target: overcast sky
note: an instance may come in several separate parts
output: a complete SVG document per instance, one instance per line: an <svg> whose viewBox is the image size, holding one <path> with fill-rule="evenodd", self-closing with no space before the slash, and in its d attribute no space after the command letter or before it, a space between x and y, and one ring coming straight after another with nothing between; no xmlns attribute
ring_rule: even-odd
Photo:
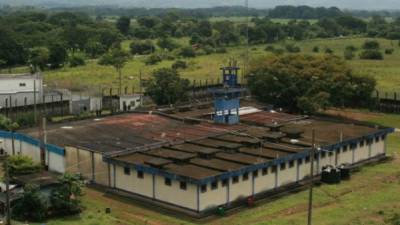
<svg viewBox="0 0 400 225"><path fill-rule="evenodd" d="M55 4L72 6L75 5L109 5L114 4L123 7L182 7L186 8L211 7L225 5L244 5L245 0L111 0L113 1L107 0L0 0L0 4L21 5L36 5L47 6ZM326 7L335 6L344 9L359 9L378 10L385 9L389 10L394 9L400 9L400 0L249 0L250 7L263 8L271 8L280 5L299 5L322 6Z"/></svg>

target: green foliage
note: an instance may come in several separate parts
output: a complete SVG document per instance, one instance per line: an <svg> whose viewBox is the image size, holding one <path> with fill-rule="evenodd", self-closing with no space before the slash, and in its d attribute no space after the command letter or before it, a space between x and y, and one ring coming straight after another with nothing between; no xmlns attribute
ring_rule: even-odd
<svg viewBox="0 0 400 225"><path fill-rule="evenodd" d="M328 54L333 54L334 53L333 49L329 48L325 48L325 53Z"/></svg>
<svg viewBox="0 0 400 225"><path fill-rule="evenodd" d="M350 45L346 46L345 50L348 51L354 52L358 50L357 49L354 45Z"/></svg>
<svg viewBox="0 0 400 225"><path fill-rule="evenodd" d="M196 52L194 50L191 46L189 46L181 48L179 55L183 57L192 58L196 56Z"/></svg>
<svg viewBox="0 0 400 225"><path fill-rule="evenodd" d="M172 64L171 68L175 70L182 69L186 69L187 67L187 63L184 61L179 60L177 61L173 64Z"/></svg>
<svg viewBox="0 0 400 225"><path fill-rule="evenodd" d="M83 194L82 191L83 184L80 176L79 175L67 173L59 177L58 182L61 184L52 191L50 199L51 210L53 215L63 216L66 215L70 215L78 213L81 211L81 201L80 199Z"/></svg>
<svg viewBox="0 0 400 225"><path fill-rule="evenodd" d="M24 192L22 198L16 201L14 207L12 211L14 218L21 220L27 220L36 222L40 222L46 219L48 206L44 196L39 192L39 187L35 185L27 184L24 188Z"/></svg>
<svg viewBox="0 0 400 225"><path fill-rule="evenodd" d="M398 213L397 213L391 217L388 222L390 222L390 224L395 225L400 225L400 214Z"/></svg>
<svg viewBox="0 0 400 225"><path fill-rule="evenodd" d="M119 31L123 34L128 34L130 28L130 24L131 22L129 17L124 16L120 17L117 21L116 26Z"/></svg>
<svg viewBox="0 0 400 225"><path fill-rule="evenodd" d="M378 50L380 47L380 45L378 41L374 40L368 40L364 42L363 46L362 46L364 50Z"/></svg>
<svg viewBox="0 0 400 225"><path fill-rule="evenodd" d="M38 164L33 162L32 158L28 157L29 156L17 155L13 155L8 158L9 170L10 176L22 175L31 174L38 172L41 170L41 166Z"/></svg>
<svg viewBox="0 0 400 225"><path fill-rule="evenodd" d="M293 44L287 44L285 47L287 51L287 52L292 53L297 53L301 52L301 51L300 47L297 46Z"/></svg>
<svg viewBox="0 0 400 225"><path fill-rule="evenodd" d="M19 124L14 122L12 122L12 120L2 114L0 114L0 130L13 131L14 131L19 128Z"/></svg>
<svg viewBox="0 0 400 225"><path fill-rule="evenodd" d="M17 40L17 34L14 33L11 29L0 26L0 61L2 61L0 68L5 67L10 67L23 64L26 62L27 56L25 47L18 41Z"/></svg>
<svg viewBox="0 0 400 225"><path fill-rule="evenodd" d="M106 51L106 46L105 46L98 40L89 40L87 44L85 46L85 51L87 55L91 58L95 58L105 53Z"/></svg>
<svg viewBox="0 0 400 225"><path fill-rule="evenodd" d="M220 47L216 48L216 53L223 54L223 53L227 53L227 49L224 47Z"/></svg>
<svg viewBox="0 0 400 225"><path fill-rule="evenodd" d="M129 59L130 57L129 53L125 51L120 48L113 48L100 59L99 64L102 65L108 65L113 66L119 73L121 70L125 65Z"/></svg>
<svg viewBox="0 0 400 225"><path fill-rule="evenodd" d="M157 44L161 49L165 49L169 51L171 51L179 47L179 44L178 44L173 40L170 38L162 38L158 40Z"/></svg>
<svg viewBox="0 0 400 225"><path fill-rule="evenodd" d="M20 113L17 115L16 122L19 126L24 127L31 127L35 125L35 120L34 113L30 112L26 113Z"/></svg>
<svg viewBox="0 0 400 225"><path fill-rule="evenodd" d="M136 54L141 55L147 55L153 53L155 49L155 47L151 40L147 40L145 41L135 41L130 44L130 48L131 54L136 55Z"/></svg>
<svg viewBox="0 0 400 225"><path fill-rule="evenodd" d="M350 70L340 58L332 55L317 56L297 55L286 55L263 59L259 61L254 62L248 81L249 87L254 96L261 101L273 104L278 107L284 107L294 111L300 111L309 113L313 113L328 106L348 106L353 107L370 105L372 101L371 97L376 85L376 81L371 78L352 75Z"/></svg>
<svg viewBox="0 0 400 225"><path fill-rule="evenodd" d="M364 50L364 51L360 53L360 59L369 60L383 60L384 58L383 54L378 50Z"/></svg>
<svg viewBox="0 0 400 225"><path fill-rule="evenodd" d="M394 49L392 48L388 49L385 49L385 54L390 55L392 55L394 53Z"/></svg>
<svg viewBox="0 0 400 225"><path fill-rule="evenodd" d="M189 80L180 78L180 77L177 71L172 69L167 68L163 68L153 72L153 76L150 80L148 85L146 89L146 94L150 96L155 103L159 105L175 104L177 102L182 101L186 101L188 98L189 83L190 84Z"/></svg>
<svg viewBox="0 0 400 225"><path fill-rule="evenodd" d="M77 55L73 55L75 56L71 56L70 60L69 58L69 63L70 67L73 67L82 66L86 64L85 61L84 57Z"/></svg>
<svg viewBox="0 0 400 225"><path fill-rule="evenodd" d="M318 46L314 46L312 51L315 53L319 53L320 50Z"/></svg>
<svg viewBox="0 0 400 225"><path fill-rule="evenodd" d="M268 45L267 47L266 45L265 51L269 52L273 52L275 49L276 48L272 45Z"/></svg>
<svg viewBox="0 0 400 225"><path fill-rule="evenodd" d="M147 57L145 61L145 64L148 65L155 65L159 63L160 61L161 63L163 59L161 55L154 53L156 54L153 54Z"/></svg>
<svg viewBox="0 0 400 225"><path fill-rule="evenodd" d="M68 58L68 53L65 46L61 43L52 43L49 48L49 57L48 62L50 65L50 67L54 69L62 67L67 60Z"/></svg>
<svg viewBox="0 0 400 225"><path fill-rule="evenodd" d="M46 68L49 61L49 56L50 52L49 52L48 48L42 47L36 47L30 50L29 61L31 63L33 71L35 72L39 71L39 68L42 71Z"/></svg>
<svg viewBox="0 0 400 225"><path fill-rule="evenodd" d="M356 55L352 52L354 51L348 50L346 49L344 52L344 58L347 60L352 60L355 56Z"/></svg>

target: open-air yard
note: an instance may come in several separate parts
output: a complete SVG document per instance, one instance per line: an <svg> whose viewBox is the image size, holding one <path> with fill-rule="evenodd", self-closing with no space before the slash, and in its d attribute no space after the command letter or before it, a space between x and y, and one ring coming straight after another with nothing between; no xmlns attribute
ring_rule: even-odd
<svg viewBox="0 0 400 225"><path fill-rule="evenodd" d="M388 153L393 159L387 162L361 168L360 172L355 173L350 181L345 181L338 185L323 185L316 188L314 194L314 224L323 225L363 225L367 224L386 225L391 225L390 219L396 214L400 212L400 133L395 133L388 138ZM304 191L284 197L274 201L260 204L250 209L245 209L229 214L224 217L217 216L203 221L194 221L183 217L161 212L157 209L145 207L126 199L115 196L108 195L93 189L85 189L86 196L82 199L86 210L79 216L50 220L45 224L52 225L120 225L143 224L161 225L186 224L213 224L217 225L230 224L301 225L307 222L307 206L308 192ZM365 113L357 111L350 111L351 117L370 121L391 126L400 126L400 117L395 115ZM104 213L107 207L111 207L111 214Z"/></svg>

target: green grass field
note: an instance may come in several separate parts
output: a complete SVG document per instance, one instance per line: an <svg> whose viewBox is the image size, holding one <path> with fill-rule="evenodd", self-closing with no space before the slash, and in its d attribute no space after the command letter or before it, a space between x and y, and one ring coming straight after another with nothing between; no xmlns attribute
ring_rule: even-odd
<svg viewBox="0 0 400 225"><path fill-rule="evenodd" d="M315 188L314 197L314 224L323 225L392 225L389 221L395 214L400 212L400 132L388 137L388 152L394 159L385 163L363 167L360 171L352 175L352 179L337 185L323 185ZM226 224L243 225L257 224L261 225L295 225L306 224L307 218L307 206L308 192L304 191L284 197L275 201L260 204L253 208L241 210L222 217L217 217L201 222L158 212L135 204L126 199L108 195L92 189L85 189L86 194L82 201L86 209L80 216L76 216L50 220L45 223L49 225L134 225L138 224L165 225L204 224L222 225ZM355 111L359 118L364 118L369 121L388 126L400 126L400 117L386 114L373 114ZM113 213L109 214L104 213L106 207L111 207Z"/></svg>
<svg viewBox="0 0 400 225"><path fill-rule="evenodd" d="M113 67L107 66L101 66L97 64L97 60L88 60L87 65L74 68L67 67L57 70L44 72L46 81L49 85L77 90L81 89L86 90L90 89L98 91L102 87L117 86L117 74ZM377 79L378 83L377 87L379 90L392 91L398 90L400 85L400 48L397 41L391 41L383 39L378 39L381 44L382 52L387 48L392 48L396 51L391 55L385 55L385 59L381 61L365 60L357 59L361 50L357 50L355 59L348 61L349 66L356 74L373 76ZM227 63L230 58L235 58L242 67L245 61L244 57L246 50L244 46L228 47L228 53L205 55L190 59L184 59L189 63L189 68L180 72L182 76L191 80L215 80L220 76L219 67ZM301 47L303 53L310 54L316 54L311 51L317 45L322 53L327 48L331 48L337 56L343 56L343 52L346 46L353 45L360 49L366 38L362 38L354 37L354 38L320 39L297 42L295 44ZM131 59L126 65L123 70L124 85L134 85L138 86L138 75L140 70L142 70L144 78L148 78L153 70L162 67L170 67L174 61L165 61L153 66L148 66L144 64L145 56L138 56ZM250 53L251 58L255 58L271 54L264 51L265 45L251 46ZM273 44L275 47L282 48L290 42ZM125 41L122 45L125 50L129 48L129 41ZM188 42L188 39L183 39L178 41L183 44ZM21 72L24 68L18 68L12 72Z"/></svg>

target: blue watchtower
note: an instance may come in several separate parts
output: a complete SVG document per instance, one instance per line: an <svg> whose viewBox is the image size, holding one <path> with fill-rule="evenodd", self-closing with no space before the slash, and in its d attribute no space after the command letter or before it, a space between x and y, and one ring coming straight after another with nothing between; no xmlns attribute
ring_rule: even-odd
<svg viewBox="0 0 400 225"><path fill-rule="evenodd" d="M211 90L214 96L214 110L215 108L214 116L214 120L216 123L229 124L234 124L239 123L240 96L244 89L239 86L238 81L238 72L240 68L236 66L231 64L230 66L221 68L222 73L223 77L223 87Z"/></svg>

